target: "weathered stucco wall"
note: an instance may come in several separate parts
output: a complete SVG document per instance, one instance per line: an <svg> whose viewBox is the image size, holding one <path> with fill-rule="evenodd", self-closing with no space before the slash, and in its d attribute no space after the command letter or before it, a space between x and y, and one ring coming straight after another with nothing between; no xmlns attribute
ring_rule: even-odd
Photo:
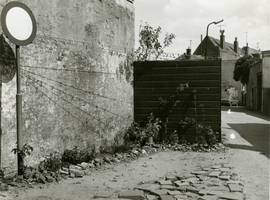
<svg viewBox="0 0 270 200"><path fill-rule="evenodd" d="M130 54L134 46L134 5L128 0L82 0L78 1L70 0L25 0L21 2L25 2L35 15L37 23L37 36L33 43L25 47L21 47L22 90L23 96L23 133L24 139L23 143L27 143L34 147L33 153L25 160L27 165L37 163L47 154L52 151L59 151L76 146L83 148L96 146L98 148L105 140L113 141L114 136L133 120L133 104L132 69L130 63ZM11 151L16 145L16 80L14 79L2 86L2 147L1 151L2 169L7 172L16 170L16 157ZM0 0L0 5L6 5L6 0Z"/></svg>

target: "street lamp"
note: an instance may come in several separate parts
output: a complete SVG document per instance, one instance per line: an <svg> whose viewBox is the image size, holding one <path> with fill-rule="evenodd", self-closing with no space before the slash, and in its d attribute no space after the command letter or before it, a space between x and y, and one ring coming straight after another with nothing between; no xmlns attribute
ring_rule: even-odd
<svg viewBox="0 0 270 200"><path fill-rule="evenodd" d="M205 53L205 60L207 57L207 52L208 38L208 29L211 24L217 24L223 22L223 19L217 22L212 22L208 24L206 34L206 40Z"/></svg>

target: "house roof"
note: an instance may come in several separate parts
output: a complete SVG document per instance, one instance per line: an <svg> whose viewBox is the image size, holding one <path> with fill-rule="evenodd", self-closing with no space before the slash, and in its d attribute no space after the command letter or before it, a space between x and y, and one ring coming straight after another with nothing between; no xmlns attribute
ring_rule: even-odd
<svg viewBox="0 0 270 200"><path fill-rule="evenodd" d="M228 43L229 42L224 42L224 48L221 48L220 44L220 40L212 37L210 36L209 35L209 39L213 44L214 46L219 48L219 51L225 53L233 55L237 54L236 53L234 50L234 44ZM245 51L242 49L238 47L238 54L241 55L245 55Z"/></svg>
<svg viewBox="0 0 270 200"><path fill-rule="evenodd" d="M207 37L209 38L208 42L210 41L214 46L214 47L218 49L218 51L222 53L223 54L231 55L236 56L244 56L245 54L245 47L242 48L238 47L238 52L237 54L234 50L234 44L226 42L225 40L224 45L223 49L222 47L221 49L220 40L210 36ZM200 48L203 42L204 44L206 40L206 36L200 45L199 45L193 54L200 55ZM262 52L260 51L249 47L249 54L259 54Z"/></svg>
<svg viewBox="0 0 270 200"><path fill-rule="evenodd" d="M249 48L249 53L252 54L261 54L261 51L260 50L252 49L254 48ZM244 47L243 46L243 48L244 48Z"/></svg>
<svg viewBox="0 0 270 200"><path fill-rule="evenodd" d="M205 58L199 55L194 55L192 54L189 56L185 53L183 54L174 60L196 60L203 59Z"/></svg>

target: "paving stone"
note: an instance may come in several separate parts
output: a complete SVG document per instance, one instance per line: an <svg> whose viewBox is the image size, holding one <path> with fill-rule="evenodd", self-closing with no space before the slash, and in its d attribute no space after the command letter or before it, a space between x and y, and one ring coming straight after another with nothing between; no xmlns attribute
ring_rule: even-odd
<svg viewBox="0 0 270 200"><path fill-rule="evenodd" d="M196 183L200 181L200 179L196 177L189 177L191 178L183 179L181 181L193 183Z"/></svg>
<svg viewBox="0 0 270 200"><path fill-rule="evenodd" d="M189 197L197 197L200 196L196 194L191 192L186 192L185 195L187 195Z"/></svg>
<svg viewBox="0 0 270 200"><path fill-rule="evenodd" d="M147 195L146 196L147 200L153 200L157 199L157 196L153 195L149 195L151 194Z"/></svg>
<svg viewBox="0 0 270 200"><path fill-rule="evenodd" d="M160 188L160 189L173 190L175 189L173 185L162 185Z"/></svg>
<svg viewBox="0 0 270 200"><path fill-rule="evenodd" d="M94 196L94 198L110 198L113 194L109 192L98 192L100 193L96 193Z"/></svg>
<svg viewBox="0 0 270 200"><path fill-rule="evenodd" d="M213 171L207 176L212 177L217 177L222 173L219 171Z"/></svg>
<svg viewBox="0 0 270 200"><path fill-rule="evenodd" d="M146 191L148 191L160 189L160 185L156 184L144 184L140 185L134 188L136 189Z"/></svg>
<svg viewBox="0 0 270 200"><path fill-rule="evenodd" d="M230 180L226 182L227 186L229 184L242 184L238 181L232 180Z"/></svg>
<svg viewBox="0 0 270 200"><path fill-rule="evenodd" d="M228 186L231 192L242 192L242 188L238 185L240 184L228 184Z"/></svg>
<svg viewBox="0 0 270 200"><path fill-rule="evenodd" d="M179 186L175 187L175 190L178 190L184 192L186 191L187 187L189 187L189 185L181 185L183 186Z"/></svg>
<svg viewBox="0 0 270 200"><path fill-rule="evenodd" d="M224 186L214 186L212 187L205 187L206 190L211 191L218 191L229 192L230 190L228 187Z"/></svg>
<svg viewBox="0 0 270 200"><path fill-rule="evenodd" d="M210 167L213 169L218 169L223 167L223 165L214 165Z"/></svg>
<svg viewBox="0 0 270 200"><path fill-rule="evenodd" d="M198 177L200 181L206 181L210 179L210 177L206 176L200 176Z"/></svg>
<svg viewBox="0 0 270 200"><path fill-rule="evenodd" d="M85 162L80 163L82 164L77 164L77 166L81 167L82 170L85 170L89 168L89 164Z"/></svg>
<svg viewBox="0 0 270 200"><path fill-rule="evenodd" d="M152 190L150 191L151 193L159 196L162 195L166 195L168 191L169 190L161 189L159 190Z"/></svg>
<svg viewBox="0 0 270 200"><path fill-rule="evenodd" d="M197 188L192 186L188 186L186 190L187 192L198 193L199 192L199 188L198 190Z"/></svg>
<svg viewBox="0 0 270 200"><path fill-rule="evenodd" d="M188 173L184 174L183 174L177 177L177 178L181 180L184 179L195 177L196 177L196 175Z"/></svg>
<svg viewBox="0 0 270 200"><path fill-rule="evenodd" d="M182 186L189 185L189 182L188 182L177 181L173 183L177 186Z"/></svg>
<svg viewBox="0 0 270 200"><path fill-rule="evenodd" d="M46 179L41 173L38 178L38 182L45 184L46 183Z"/></svg>
<svg viewBox="0 0 270 200"><path fill-rule="evenodd" d="M243 200L243 194L239 193L235 193L227 192L225 193L223 193L220 197L225 199L232 200Z"/></svg>
<svg viewBox="0 0 270 200"><path fill-rule="evenodd" d="M205 175L209 173L208 171L194 171L190 174L201 175Z"/></svg>
<svg viewBox="0 0 270 200"><path fill-rule="evenodd" d="M173 191L168 191L167 194L172 195L172 196L181 194L182 193L176 190Z"/></svg>
<svg viewBox="0 0 270 200"><path fill-rule="evenodd" d="M219 176L218 178L222 180L226 180L226 181L230 180L230 176Z"/></svg>
<svg viewBox="0 0 270 200"><path fill-rule="evenodd" d="M206 187L204 186L206 185L200 184L192 184L192 186L193 186L200 190Z"/></svg>
<svg viewBox="0 0 270 200"><path fill-rule="evenodd" d="M177 177L175 176L166 176L166 180L176 181L177 179Z"/></svg>
<svg viewBox="0 0 270 200"><path fill-rule="evenodd" d="M74 174L76 177L82 177L84 174L84 172L80 170L74 169L70 169L70 173Z"/></svg>
<svg viewBox="0 0 270 200"><path fill-rule="evenodd" d="M46 180L49 182L54 182L55 179L51 176L46 176Z"/></svg>
<svg viewBox="0 0 270 200"><path fill-rule="evenodd" d="M174 200L174 197L170 195L160 195L160 200Z"/></svg>
<svg viewBox="0 0 270 200"><path fill-rule="evenodd" d="M225 167L218 169L223 172L227 172L230 171L230 168L223 168Z"/></svg>
<svg viewBox="0 0 270 200"><path fill-rule="evenodd" d="M164 181L166 180L162 180L158 182L161 184L159 185L172 185L172 181L170 180L168 180Z"/></svg>
<svg viewBox="0 0 270 200"><path fill-rule="evenodd" d="M220 196L225 192L223 191L208 191L207 194L211 195L215 195L219 197Z"/></svg>
<svg viewBox="0 0 270 200"><path fill-rule="evenodd" d="M221 165L223 166L222 167L226 168L230 168L231 169L232 168L230 164L226 163Z"/></svg>
<svg viewBox="0 0 270 200"><path fill-rule="evenodd" d="M178 194L180 195L175 195L174 198L176 198L178 200L183 200L188 198L188 196L183 194Z"/></svg>
<svg viewBox="0 0 270 200"><path fill-rule="evenodd" d="M103 163L104 162L103 159L95 158L94 161L96 163Z"/></svg>
<svg viewBox="0 0 270 200"><path fill-rule="evenodd" d="M210 180L205 181L204 180L202 184L209 187L215 186L219 186L223 185L223 181L219 179L217 180L219 181L208 179Z"/></svg>
<svg viewBox="0 0 270 200"><path fill-rule="evenodd" d="M102 159L107 163L111 163L111 161L109 157L106 156Z"/></svg>
<svg viewBox="0 0 270 200"><path fill-rule="evenodd" d="M69 174L68 171L60 170L59 169L59 173L62 174L68 175Z"/></svg>
<svg viewBox="0 0 270 200"><path fill-rule="evenodd" d="M233 174L229 171L227 172L222 172L221 175L224 176L231 176Z"/></svg>
<svg viewBox="0 0 270 200"><path fill-rule="evenodd" d="M75 174L71 173L70 173L69 177L71 178L75 178Z"/></svg>
<svg viewBox="0 0 270 200"><path fill-rule="evenodd" d="M84 173L84 175L90 175L91 173L92 172L88 169L84 170L82 170Z"/></svg>
<svg viewBox="0 0 270 200"><path fill-rule="evenodd" d="M205 189L200 189L202 190L199 190L198 194L201 195L205 195L209 192Z"/></svg>
<svg viewBox="0 0 270 200"><path fill-rule="evenodd" d="M82 167L75 165L70 165L70 169L82 170Z"/></svg>
<svg viewBox="0 0 270 200"><path fill-rule="evenodd" d="M204 195L206 196L199 197L198 200L216 200L219 198L217 196L209 195Z"/></svg>
<svg viewBox="0 0 270 200"><path fill-rule="evenodd" d="M211 171L213 169L206 167L204 167L203 170L206 171Z"/></svg>
<svg viewBox="0 0 270 200"><path fill-rule="evenodd" d="M143 191L139 190L127 190L127 191L120 193L118 197L119 198L131 199L136 200L142 200L144 199L144 195Z"/></svg>

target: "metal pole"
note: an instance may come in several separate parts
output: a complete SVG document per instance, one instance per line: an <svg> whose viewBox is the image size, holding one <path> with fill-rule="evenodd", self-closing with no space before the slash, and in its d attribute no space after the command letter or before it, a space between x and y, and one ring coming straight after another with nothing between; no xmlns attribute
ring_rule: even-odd
<svg viewBox="0 0 270 200"><path fill-rule="evenodd" d="M18 175L23 175L23 158L21 152L23 146L22 135L22 99L20 79L20 46L16 45L16 56L17 72L16 76L17 80L17 89L16 102L17 120L17 150L18 150L17 154L18 168Z"/></svg>
<svg viewBox="0 0 270 200"><path fill-rule="evenodd" d="M223 20L224 19L221 20L217 22L212 22L208 24L206 34L206 40L205 53L205 60L207 57L207 52L208 38L208 29L210 25L214 23L215 24L221 23Z"/></svg>

